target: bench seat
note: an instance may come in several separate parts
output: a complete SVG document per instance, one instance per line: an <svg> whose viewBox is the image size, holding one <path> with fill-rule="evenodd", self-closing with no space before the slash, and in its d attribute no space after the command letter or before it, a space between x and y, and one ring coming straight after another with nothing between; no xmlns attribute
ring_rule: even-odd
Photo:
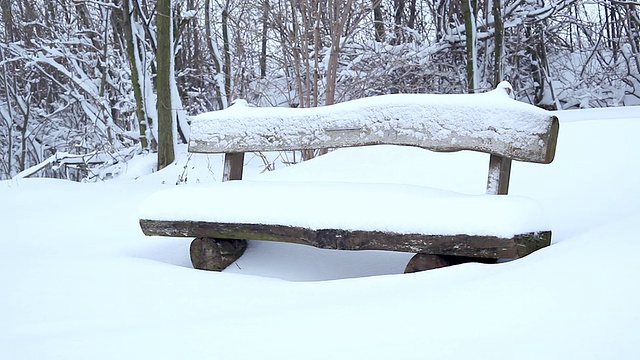
<svg viewBox="0 0 640 360"><path fill-rule="evenodd" d="M181 186L153 194L142 205L139 215L144 234L153 235L262 240L299 243L323 248L351 250L384 250L486 258L518 258L549 244L550 236L542 207L534 200L517 196L481 195L467 195L445 190L413 185L335 182L291 182L249 181L245 180L220 183L203 186Z"/></svg>

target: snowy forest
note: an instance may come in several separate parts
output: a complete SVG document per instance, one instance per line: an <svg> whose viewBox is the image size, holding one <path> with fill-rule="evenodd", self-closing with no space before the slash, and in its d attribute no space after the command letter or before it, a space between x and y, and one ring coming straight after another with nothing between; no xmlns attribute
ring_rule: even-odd
<svg viewBox="0 0 640 360"><path fill-rule="evenodd" d="M228 107L237 98L258 106L309 107L328 105L352 99L391 93L458 93L487 91L504 79L512 83L516 99L548 109L564 109L640 105L640 3L632 0L157 0L1 0L0 39L0 181L42 164L33 175L92 182L112 175L103 169L144 152L157 152L161 144L163 115L173 123L175 141L185 143L188 138L189 116Z"/></svg>

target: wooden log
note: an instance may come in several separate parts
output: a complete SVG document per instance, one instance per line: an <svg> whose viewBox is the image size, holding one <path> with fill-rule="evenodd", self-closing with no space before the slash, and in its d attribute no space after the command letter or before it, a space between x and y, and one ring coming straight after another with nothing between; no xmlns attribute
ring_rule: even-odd
<svg viewBox="0 0 640 360"><path fill-rule="evenodd" d="M404 273L411 273L439 268L448 266L452 265L445 256L438 255L426 254L422 253L418 253L411 258L405 269Z"/></svg>
<svg viewBox="0 0 640 360"><path fill-rule="evenodd" d="M243 175L244 153L240 152L238 153L225 153L224 160L223 177L222 181L237 180L241 180Z"/></svg>
<svg viewBox="0 0 640 360"><path fill-rule="evenodd" d="M221 271L238 259L244 252L248 243L244 240L206 238L200 237L193 240L190 247L190 256L194 268L204 270L217 271Z"/></svg>
<svg viewBox="0 0 640 360"><path fill-rule="evenodd" d="M492 236L459 234L451 235L404 234L376 231L356 231L337 229L326 229L314 230L305 228L279 225L226 223L216 223L200 221L170 221L141 219L140 225L146 235L189 237L202 237L224 239L247 239L294 243L329 249L358 250L381 250L461 256L480 258L519 258L550 244L551 231L544 231L521 234L508 238Z"/></svg>
<svg viewBox="0 0 640 360"><path fill-rule="evenodd" d="M507 195L508 193L512 160L508 158L492 154L490 157L487 185L487 194L496 195Z"/></svg>
<svg viewBox="0 0 640 360"><path fill-rule="evenodd" d="M496 259L476 258L446 255L438 255L419 253L411 258L405 269L404 273L410 273L434 269L449 266L472 262L487 263L494 263L498 260Z"/></svg>
<svg viewBox="0 0 640 360"><path fill-rule="evenodd" d="M546 137L545 143L547 144L547 153L545 157L545 163L550 163L554 160L555 156L559 131L559 121L557 117L553 116L551 125Z"/></svg>

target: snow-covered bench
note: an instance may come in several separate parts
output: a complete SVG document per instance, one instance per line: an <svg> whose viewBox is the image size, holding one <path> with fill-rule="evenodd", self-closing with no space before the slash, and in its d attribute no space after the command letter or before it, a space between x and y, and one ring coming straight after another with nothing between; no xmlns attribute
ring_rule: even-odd
<svg viewBox="0 0 640 360"><path fill-rule="evenodd" d="M204 187L181 186L152 195L141 207L140 223L145 235L196 237L191 246L191 258L195 268L220 271L240 257L246 247L246 239L298 243L324 248L354 250L385 250L417 253L407 266L407 272L427 269L475 259L519 258L551 243L551 232L544 222L544 212L534 200L507 195L511 160L548 164L554 159L559 120L549 112L511 99L509 83L501 83L496 90L484 94L464 95L387 95L357 100L319 108L255 108L241 101L225 110L202 114L193 120L189 148L192 153L225 153L224 180L241 180L244 152L273 151L349 147L382 144L414 146L435 151L473 150L491 154L486 195L467 195L414 185L318 182L229 181Z"/></svg>

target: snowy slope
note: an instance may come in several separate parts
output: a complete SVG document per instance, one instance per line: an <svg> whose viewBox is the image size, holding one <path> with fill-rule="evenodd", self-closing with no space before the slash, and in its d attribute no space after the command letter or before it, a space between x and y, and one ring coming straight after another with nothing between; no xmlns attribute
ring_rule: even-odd
<svg viewBox="0 0 640 360"><path fill-rule="evenodd" d="M0 182L0 359L536 359L639 359L637 339L640 328L640 264L635 258L640 249L637 232L640 215L640 154L637 150L640 112L633 119L612 109L605 114L585 110L571 113L571 122L562 121L556 159L551 165L513 164L511 193L536 199L547 211L554 233L554 244L520 260L494 265L469 264L413 274L400 274L412 254L318 250L298 245L252 242L246 254L222 274L190 269L187 239L143 237L137 223L138 204L153 192L173 186L180 179L196 184L220 178L220 157L194 156L153 175L144 175L153 159L143 158L129 164L128 177L96 185L41 179ZM250 178L268 180L360 181L430 186L471 194L484 193L487 156L469 153L441 154L412 148L370 147L336 151L312 161L259 176L260 158L254 159Z"/></svg>

